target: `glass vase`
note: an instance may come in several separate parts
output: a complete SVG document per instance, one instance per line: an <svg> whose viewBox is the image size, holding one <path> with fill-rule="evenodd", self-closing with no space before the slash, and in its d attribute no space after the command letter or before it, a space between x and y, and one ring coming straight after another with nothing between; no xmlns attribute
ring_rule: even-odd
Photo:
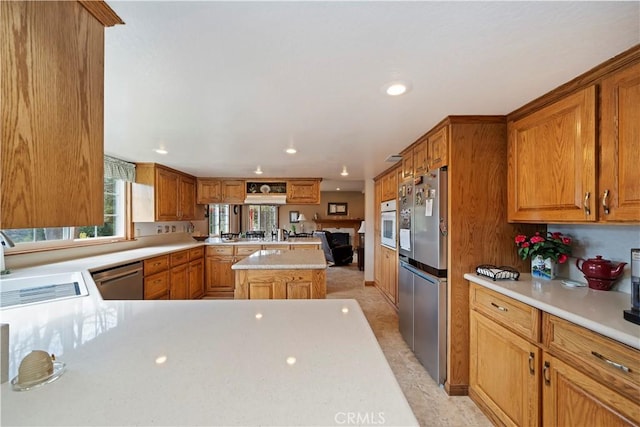
<svg viewBox="0 0 640 427"><path fill-rule="evenodd" d="M557 263L550 258L544 258L540 255L537 255L531 258L531 271L532 277L540 279L549 280L553 280L556 276L556 271Z"/></svg>

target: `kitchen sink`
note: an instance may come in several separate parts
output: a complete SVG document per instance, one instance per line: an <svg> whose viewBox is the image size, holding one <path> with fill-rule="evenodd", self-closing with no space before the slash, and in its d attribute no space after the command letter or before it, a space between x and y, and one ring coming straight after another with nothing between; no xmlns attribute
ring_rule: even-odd
<svg viewBox="0 0 640 427"><path fill-rule="evenodd" d="M79 297L88 295L88 289L80 272L66 273L28 277L4 278L0 279L0 308L4 309L17 306L40 303L48 301L55 300Z"/></svg>

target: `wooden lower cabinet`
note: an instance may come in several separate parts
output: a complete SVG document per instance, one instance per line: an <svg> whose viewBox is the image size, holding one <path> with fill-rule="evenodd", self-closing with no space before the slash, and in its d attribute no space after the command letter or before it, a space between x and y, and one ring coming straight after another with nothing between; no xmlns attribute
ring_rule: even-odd
<svg viewBox="0 0 640 427"><path fill-rule="evenodd" d="M324 299L326 295L326 278L325 269L320 270L237 270L235 278L235 299Z"/></svg>
<svg viewBox="0 0 640 427"><path fill-rule="evenodd" d="M199 260L190 262L189 267L189 298L194 299L201 298L204 294L204 258Z"/></svg>
<svg viewBox="0 0 640 427"><path fill-rule="evenodd" d="M471 339L470 352L470 380L469 395L480 406L490 410L486 412L495 424L508 426L537 426L539 422L538 415L538 408L540 384L539 365L541 351L537 346L472 310L470 314L470 335Z"/></svg>
<svg viewBox="0 0 640 427"><path fill-rule="evenodd" d="M157 273L144 277L144 300L163 299L167 299L169 294L169 284L170 280L168 271L162 271L164 272Z"/></svg>
<svg viewBox="0 0 640 427"><path fill-rule="evenodd" d="M469 396L496 425L504 426L603 427L640 426L640 351L600 335L592 331L472 283L470 293L470 367ZM522 326L530 324L529 331ZM536 333L541 324L541 334Z"/></svg>
<svg viewBox="0 0 640 427"><path fill-rule="evenodd" d="M640 407L637 402L632 401L603 385L557 358L545 353L543 364L544 385L543 390L543 426L573 427L596 426L610 427L625 426L637 426L640 421Z"/></svg>
<svg viewBox="0 0 640 427"><path fill-rule="evenodd" d="M174 267L170 270L170 299L174 300L181 299L188 299L189 264L181 264L181 265Z"/></svg>
<svg viewBox="0 0 640 427"><path fill-rule="evenodd" d="M384 246L380 246L381 255L380 258L380 274L378 282L377 280L378 287L382 290L384 295L395 305L398 301L397 297L398 293L398 286L397 279L398 269L397 252Z"/></svg>

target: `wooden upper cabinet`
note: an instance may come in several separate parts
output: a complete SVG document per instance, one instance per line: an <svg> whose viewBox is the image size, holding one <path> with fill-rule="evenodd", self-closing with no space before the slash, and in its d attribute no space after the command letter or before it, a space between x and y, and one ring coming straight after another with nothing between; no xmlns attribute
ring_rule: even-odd
<svg viewBox="0 0 640 427"><path fill-rule="evenodd" d="M97 2L92 13L78 2L4 2L0 3L0 74L2 78L2 95L0 101L0 113L2 126L0 152L0 229L43 227L95 225L104 223L103 193L103 161L104 25L92 14L107 10L116 18L117 24L122 22L105 3Z"/></svg>
<svg viewBox="0 0 640 427"><path fill-rule="evenodd" d="M196 212L196 178L155 163L137 163L136 168L136 185L132 187L133 222L174 221L200 219Z"/></svg>
<svg viewBox="0 0 640 427"><path fill-rule="evenodd" d="M402 178L405 179L413 176L414 164L413 151L411 150L402 153L402 168L401 170L402 174Z"/></svg>
<svg viewBox="0 0 640 427"><path fill-rule="evenodd" d="M156 177L155 186L155 196L156 220L161 221L171 221L179 219L179 211L178 206L179 202L180 180L180 176L173 172L160 168L156 168L155 173Z"/></svg>
<svg viewBox="0 0 640 427"><path fill-rule="evenodd" d="M636 64L602 80L601 97L599 197L600 221L640 221L640 170L638 166L640 157L640 64Z"/></svg>
<svg viewBox="0 0 640 427"><path fill-rule="evenodd" d="M427 164L425 172L429 170L441 168L448 165L448 158L449 140L448 136L449 126L444 126L434 133L428 136L427 141Z"/></svg>
<svg viewBox="0 0 640 427"><path fill-rule="evenodd" d="M298 204L320 204L320 179L311 179L309 180L291 180L287 181L287 203Z"/></svg>
<svg viewBox="0 0 640 427"><path fill-rule="evenodd" d="M221 184L222 200L223 203L240 204L244 203L246 197L245 180L223 180Z"/></svg>
<svg viewBox="0 0 640 427"><path fill-rule="evenodd" d="M508 220L522 222L576 222L595 221L597 216L596 173L596 124L595 120L596 98L595 86L590 86L508 124Z"/></svg>
<svg viewBox="0 0 640 427"><path fill-rule="evenodd" d="M179 196L179 215L181 219L196 219L196 179L185 175L180 175L179 182L180 187Z"/></svg>
<svg viewBox="0 0 640 427"><path fill-rule="evenodd" d="M413 154L413 176L416 177L424 174L428 170L427 163L427 156L428 140L424 139L417 143L412 150Z"/></svg>
<svg viewBox="0 0 640 427"><path fill-rule="evenodd" d="M222 203L221 180L212 178L197 178L197 204L203 204Z"/></svg>
<svg viewBox="0 0 640 427"><path fill-rule="evenodd" d="M398 183L397 178L399 170L395 169L390 171L385 175L381 178L382 188L382 202L394 199L396 198ZM402 168L402 172L404 176L404 169Z"/></svg>

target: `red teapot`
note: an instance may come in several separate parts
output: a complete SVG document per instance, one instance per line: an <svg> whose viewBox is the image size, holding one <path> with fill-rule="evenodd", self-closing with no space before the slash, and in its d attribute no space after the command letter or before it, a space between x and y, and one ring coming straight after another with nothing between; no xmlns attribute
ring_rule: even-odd
<svg viewBox="0 0 640 427"><path fill-rule="evenodd" d="M597 255L596 258L592 258L585 260L581 258L577 258L576 262L576 266L584 275L587 278L601 279L614 281L621 277L623 272L624 266L628 263L622 262L614 268L610 260L602 259L602 255Z"/></svg>

